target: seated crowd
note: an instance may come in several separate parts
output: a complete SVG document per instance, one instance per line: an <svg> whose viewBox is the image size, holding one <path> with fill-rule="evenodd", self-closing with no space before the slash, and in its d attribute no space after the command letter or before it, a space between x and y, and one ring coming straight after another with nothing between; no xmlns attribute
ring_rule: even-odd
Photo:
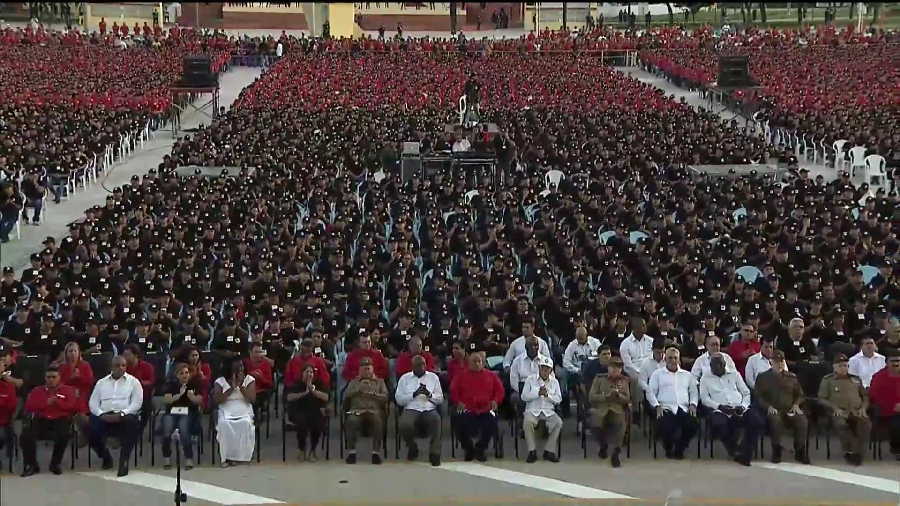
<svg viewBox="0 0 900 506"><path fill-rule="evenodd" d="M491 440L498 445L500 417L516 419L526 440L528 462L537 461L537 434L547 432L542 458L558 462L557 438L574 402L579 423L595 429L602 457L619 467L621 449L642 413L656 417L655 432L669 458L682 459L704 416L735 460L747 466L767 425L775 461L782 459L782 436L791 431L796 459L808 464L808 419L831 420L849 462L859 464L875 426L889 430L892 451L900 455L900 248L895 195L871 197L845 174L831 182L802 172L784 184L756 174L716 179L691 173L688 163L733 164L768 158L768 147L735 127L578 55L535 59L523 54L360 55L298 52L289 53L241 95L232 110L192 137L179 140L163 164L114 191L103 206L91 207L63 240L48 239L21 274L5 268L0 283L0 340L4 347L0 425L8 434L16 397L28 391L24 418L33 424L22 445L39 437L56 440L51 470L58 473L68 431L83 432L105 467L113 464L104 439L112 434L123 442L118 471L124 475L135 439L162 401L164 437L177 428L187 446L201 410L212 411L222 465L250 461L259 413L283 380L287 415L296 429L300 459L314 461L332 401L337 405L349 463L356 463L359 436L372 437L372 463L381 463L385 430L394 403L409 460L419 457L415 438L426 435L431 465L440 465L441 419L448 416L467 460L485 461ZM399 165L399 142L418 140L435 151L447 150L463 137L497 156L503 177L472 178L425 172L403 181ZM481 116L499 127L499 134L461 129L445 134L445 125L455 122L455 105L468 79L481 81ZM178 177L173 170L183 164L242 167L214 178ZM82 355L112 357L109 375L89 379ZM44 386L24 384L21 368L37 360L47 361ZM558 184L544 179L549 169L564 172ZM38 471L32 458L24 474Z"/></svg>
<svg viewBox="0 0 900 506"><path fill-rule="evenodd" d="M749 57L751 77L759 83L759 90L737 90L731 94L738 102L763 112L770 125L795 131L830 148L835 140L846 139L849 147L860 145L867 147L867 154L881 154L891 168L900 166L900 138L895 126L900 118L895 84L900 76L895 62L900 58L896 32L881 33L875 36L860 36L849 29L838 33L831 26L814 33L748 30L722 39L716 43L697 34L700 46L680 43L644 50L640 55L646 67L658 69L676 81L691 87L700 87L716 81L719 56L744 55Z"/></svg>

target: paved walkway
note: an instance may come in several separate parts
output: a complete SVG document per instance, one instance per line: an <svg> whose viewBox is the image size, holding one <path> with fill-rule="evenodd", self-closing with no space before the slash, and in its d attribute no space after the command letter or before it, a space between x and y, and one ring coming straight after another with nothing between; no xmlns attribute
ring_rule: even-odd
<svg viewBox="0 0 900 506"><path fill-rule="evenodd" d="M96 183L78 191L73 197L57 205L49 201L41 226L21 224L21 240L15 240L15 230L11 234L12 241L0 246L0 264L12 266L18 271L28 266L30 255L42 248L42 243L47 236L52 236L58 240L68 234L67 225L82 216L84 211L94 205L105 203L106 196L116 187L129 182L132 175L137 174L142 175L159 164L165 155L170 153L174 140L170 130L163 129L156 132L151 140L145 144L144 149L135 150L130 157L116 162ZM252 83L261 73L261 68L233 67L230 71L220 76L220 105L229 108L244 87ZM194 128L209 121L206 116L192 111L182 116L182 128Z"/></svg>

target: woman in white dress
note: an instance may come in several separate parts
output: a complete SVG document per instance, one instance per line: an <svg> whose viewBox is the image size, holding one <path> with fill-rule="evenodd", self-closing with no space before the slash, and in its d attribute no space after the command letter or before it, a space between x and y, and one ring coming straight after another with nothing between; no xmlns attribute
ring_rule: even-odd
<svg viewBox="0 0 900 506"><path fill-rule="evenodd" d="M253 404L257 398L253 376L245 374L242 359L235 358L223 364L222 376L217 379L213 387L212 395L218 407L217 438L223 467L231 466L238 462L247 462L251 461L255 445L255 430L253 416Z"/></svg>

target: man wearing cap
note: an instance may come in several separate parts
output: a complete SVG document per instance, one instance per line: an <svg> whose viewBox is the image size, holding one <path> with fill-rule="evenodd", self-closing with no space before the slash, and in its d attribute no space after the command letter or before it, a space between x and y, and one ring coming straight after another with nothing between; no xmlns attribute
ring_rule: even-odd
<svg viewBox="0 0 900 506"><path fill-rule="evenodd" d="M891 451L898 461L900 458L900 351L892 350L887 352L886 367L874 375L869 389L869 393L872 403L877 409L878 417L881 423L888 427Z"/></svg>
<svg viewBox="0 0 900 506"><path fill-rule="evenodd" d="M721 440L732 458L743 465L749 466L758 438L764 427L764 422L755 411L749 409L750 403L750 392L737 372L727 370L723 355L716 355L711 358L710 363L711 372L702 376L699 386L700 399L704 406L710 410L709 419L714 437ZM738 446L738 438L743 428L743 439Z"/></svg>
<svg viewBox="0 0 900 506"><path fill-rule="evenodd" d="M628 413L631 408L630 379L623 374L624 363L620 358L614 357L609 362L607 374L598 374L594 379L588 397L591 407L591 424L594 434L600 445L599 456L603 459L607 458L609 445L613 445L613 451L610 458L612 467L621 467L620 454L627 428Z"/></svg>
<svg viewBox="0 0 900 506"><path fill-rule="evenodd" d="M782 443L785 425L789 425L793 431L795 459L804 464L810 463L806 445L808 429L808 420L800 405L804 398L803 390L797 376L787 370L784 351L774 350L771 361L771 369L758 375L755 385L754 398L756 406L768 419L772 443L772 463L780 463L782 458Z"/></svg>
<svg viewBox="0 0 900 506"><path fill-rule="evenodd" d="M849 374L859 378L862 382L864 387L868 388L875 373L876 373L885 367L886 361L885 357L876 351L877 347L874 338L870 336L865 336L860 341L860 351L849 359Z"/></svg>
<svg viewBox="0 0 900 506"><path fill-rule="evenodd" d="M527 463L533 463L537 460L535 437L535 429L542 420L545 424L548 435L543 454L544 461L558 462L558 456L556 452L557 442L563 423L561 418L555 411L555 407L561 402L562 398L559 382L553 374L553 360L543 355L538 357L539 369L538 373L529 375L525 380L521 394L521 399L525 404L523 419L523 430L528 450Z"/></svg>
<svg viewBox="0 0 900 506"><path fill-rule="evenodd" d="M367 430L372 439L372 464L382 464L382 458L380 454L382 448L384 425L387 409L388 391L383 379L376 377L372 360L368 357L362 357L359 361L358 376L349 382L345 392L342 404L347 413L346 426L348 454L345 461L349 464L356 464L356 443L359 436Z"/></svg>
<svg viewBox="0 0 900 506"><path fill-rule="evenodd" d="M862 465L863 456L867 448L871 429L871 422L867 414L869 399L862 381L859 377L849 373L849 361L845 354L838 354L833 361L833 373L825 376L820 383L817 398L820 404L830 411L832 426L840 438L846 461L853 465Z"/></svg>
<svg viewBox="0 0 900 506"><path fill-rule="evenodd" d="M680 367L680 354L678 348L670 347L665 352L666 367L655 371L651 376L646 393L647 401L656 412L657 424L657 434L663 441L666 457L680 460L684 458L684 452L697 431L699 426L696 417L697 406L699 402L696 378L692 374Z"/></svg>

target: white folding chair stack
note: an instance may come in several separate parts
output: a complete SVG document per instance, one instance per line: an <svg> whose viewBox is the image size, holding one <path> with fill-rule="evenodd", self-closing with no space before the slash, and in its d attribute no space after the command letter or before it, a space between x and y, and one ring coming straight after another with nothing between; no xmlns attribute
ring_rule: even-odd
<svg viewBox="0 0 900 506"><path fill-rule="evenodd" d="M845 139L841 139L835 141L832 146L832 148L834 155L834 166L836 171L840 171L843 167L847 161L846 158L846 152L844 151L844 147L848 141Z"/></svg>

